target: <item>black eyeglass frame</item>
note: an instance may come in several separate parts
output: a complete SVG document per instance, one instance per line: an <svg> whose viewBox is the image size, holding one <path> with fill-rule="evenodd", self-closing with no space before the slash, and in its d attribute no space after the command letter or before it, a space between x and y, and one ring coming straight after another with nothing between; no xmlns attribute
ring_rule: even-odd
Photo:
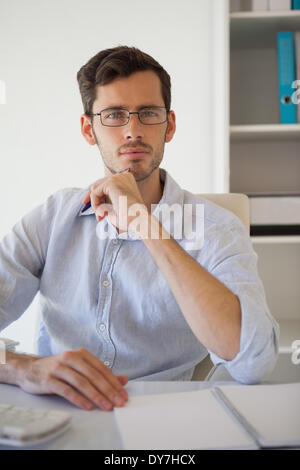
<svg viewBox="0 0 300 470"><path fill-rule="evenodd" d="M134 114L138 114L138 118L141 124L146 125L158 125L164 123L168 121L168 115L170 111L168 111L166 107L154 106L150 106L152 107L145 107L136 112L131 112L125 109L121 108L106 108L102 110L98 113L89 113L88 116L100 116L100 120L102 125L106 127L120 127L124 126L128 124L130 120L130 115ZM126 123L119 125L111 125L103 124L101 115L104 111L111 110L121 110L128 112L128 119ZM141 121L140 114L141 110L142 111L146 109L165 109L166 111L166 118L164 121L157 123L151 124L147 124Z"/></svg>

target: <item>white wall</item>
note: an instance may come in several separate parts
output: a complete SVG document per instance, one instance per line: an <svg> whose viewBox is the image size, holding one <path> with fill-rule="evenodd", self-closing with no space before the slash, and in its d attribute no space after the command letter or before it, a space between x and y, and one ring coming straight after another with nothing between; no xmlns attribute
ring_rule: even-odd
<svg viewBox="0 0 300 470"><path fill-rule="evenodd" d="M223 116L227 114L225 89L227 77L222 77L226 64L223 60L226 47L226 32L224 17L228 0L105 0L5 0L0 3L0 79L6 83L6 104L0 104L0 192L1 202L0 239L23 214L44 200L51 193L62 187L77 186L83 187L103 176L102 162L97 147L90 147L80 134L80 117L82 106L75 74L86 61L100 50L119 45L135 46L152 55L166 68L172 78L172 107L177 115L177 132L173 141L166 145L163 165L182 186L193 192L221 192L225 189L223 165L227 158ZM31 307L21 319L0 334L20 339L22 350L31 351L36 309ZM213 107L219 108L218 120L213 112Z"/></svg>

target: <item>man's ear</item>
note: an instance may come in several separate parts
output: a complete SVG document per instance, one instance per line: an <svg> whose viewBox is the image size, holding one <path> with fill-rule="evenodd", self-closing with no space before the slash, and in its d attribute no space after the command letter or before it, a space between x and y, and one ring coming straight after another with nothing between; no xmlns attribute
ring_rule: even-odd
<svg viewBox="0 0 300 470"><path fill-rule="evenodd" d="M91 145L95 145L97 143L94 134L93 130L91 117L90 117L85 114L83 114L80 119L81 125L81 132L86 141Z"/></svg>
<svg viewBox="0 0 300 470"><path fill-rule="evenodd" d="M175 133L176 129L176 117L174 111L170 111L168 117L168 124L165 136L165 142L170 142L172 139Z"/></svg>

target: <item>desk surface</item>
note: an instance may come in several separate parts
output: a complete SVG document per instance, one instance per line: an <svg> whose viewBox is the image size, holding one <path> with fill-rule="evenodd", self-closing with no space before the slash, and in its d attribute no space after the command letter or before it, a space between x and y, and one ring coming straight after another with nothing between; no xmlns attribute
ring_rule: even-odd
<svg viewBox="0 0 300 470"><path fill-rule="evenodd" d="M72 423L69 430L51 441L30 448L33 449L48 449L50 450L61 449L65 450L74 449L80 450L85 449L90 449L119 450L123 448L120 436L116 425L114 412L106 412L96 408L91 411L86 411L79 409L62 398L57 396L43 395L34 395L26 393L19 388L11 385L0 384L0 403L11 403L17 405L29 406L61 410L69 412L72 416ZM126 387L129 397L135 395L179 392L198 390L211 387L217 383L210 382L129 382ZM0 445L0 450L9 449L14 448Z"/></svg>

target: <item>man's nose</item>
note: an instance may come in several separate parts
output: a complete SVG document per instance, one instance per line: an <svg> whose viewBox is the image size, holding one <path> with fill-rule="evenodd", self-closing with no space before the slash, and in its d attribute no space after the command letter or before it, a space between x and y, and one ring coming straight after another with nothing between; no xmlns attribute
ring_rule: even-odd
<svg viewBox="0 0 300 470"><path fill-rule="evenodd" d="M123 127L126 139L132 139L143 138L145 125L142 124L139 119L138 114L130 114L130 118L128 124Z"/></svg>

